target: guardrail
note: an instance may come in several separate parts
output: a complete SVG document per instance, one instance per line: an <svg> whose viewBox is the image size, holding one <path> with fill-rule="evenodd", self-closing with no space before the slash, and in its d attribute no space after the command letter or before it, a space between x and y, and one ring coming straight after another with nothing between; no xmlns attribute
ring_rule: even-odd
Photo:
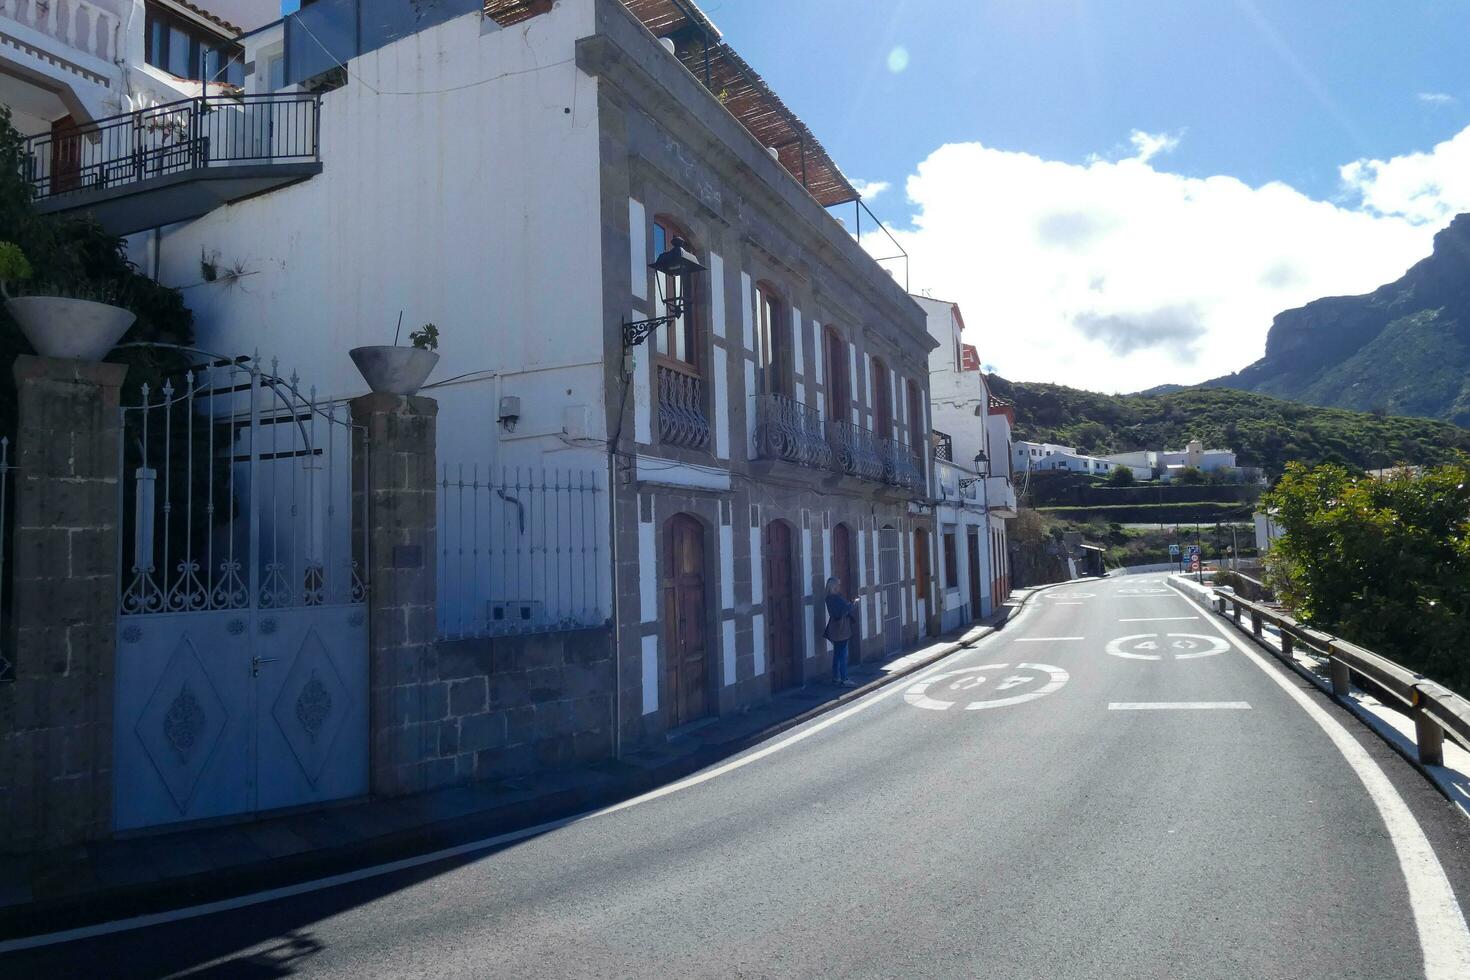
<svg viewBox="0 0 1470 980"><path fill-rule="evenodd" d="M1216 609L1222 615L1229 615L1237 626L1242 628L1242 617L1248 614L1251 634L1259 640L1267 623L1280 629L1282 658L1290 658L1299 646L1328 660L1332 694L1339 700L1347 698L1354 673L1366 679L1408 708L1415 727L1418 760L1422 765L1443 765L1443 740L1446 734L1461 746L1470 749L1470 701L1434 681L1363 647L1303 625L1285 613L1232 594L1216 592Z"/></svg>

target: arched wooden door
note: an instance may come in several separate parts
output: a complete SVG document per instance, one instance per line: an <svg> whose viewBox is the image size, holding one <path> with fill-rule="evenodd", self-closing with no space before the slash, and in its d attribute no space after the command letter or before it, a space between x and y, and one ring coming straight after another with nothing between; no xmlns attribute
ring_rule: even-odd
<svg viewBox="0 0 1470 980"><path fill-rule="evenodd" d="M765 555L766 647L770 661L773 692L790 687L800 682L796 639L795 584L791 526L784 521L776 520L767 525L764 544Z"/></svg>
<svg viewBox="0 0 1470 980"><path fill-rule="evenodd" d="M704 530L698 520L680 513L669 520L664 529L663 580L666 651L665 661L666 689L669 700L669 726L674 727L702 718L708 711L708 684L707 663Z"/></svg>

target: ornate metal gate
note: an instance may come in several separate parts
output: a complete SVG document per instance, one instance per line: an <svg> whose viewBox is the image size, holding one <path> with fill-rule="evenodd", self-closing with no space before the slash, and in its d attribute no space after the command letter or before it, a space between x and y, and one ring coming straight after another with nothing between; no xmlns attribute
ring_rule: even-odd
<svg viewBox="0 0 1470 980"><path fill-rule="evenodd" d="M368 790L368 679L365 610L365 527L354 519L355 490L365 490L366 462L344 406L303 395L297 377L282 378L273 362L268 369L256 358L226 358L190 351L195 364L158 387L145 385L122 413L121 555L115 715L115 827L123 829L259 811L363 794Z"/></svg>

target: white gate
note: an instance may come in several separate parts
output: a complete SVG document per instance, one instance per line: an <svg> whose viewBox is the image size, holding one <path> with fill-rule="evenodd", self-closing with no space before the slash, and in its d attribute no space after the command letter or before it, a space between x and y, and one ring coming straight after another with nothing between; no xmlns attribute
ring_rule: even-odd
<svg viewBox="0 0 1470 980"><path fill-rule="evenodd" d="M123 829L260 811L364 794L368 787L368 686L364 525L354 521L354 489L366 490L365 446L341 404L324 403L255 358L226 358L189 351L196 364L155 390L144 384L135 404L122 407L121 556L114 736L115 827Z"/></svg>

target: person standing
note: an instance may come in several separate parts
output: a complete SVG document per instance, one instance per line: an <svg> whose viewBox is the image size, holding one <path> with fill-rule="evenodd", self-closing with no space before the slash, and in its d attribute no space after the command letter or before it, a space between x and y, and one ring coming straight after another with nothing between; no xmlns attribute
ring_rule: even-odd
<svg viewBox="0 0 1470 980"><path fill-rule="evenodd" d="M823 635L833 645L833 684L844 687L856 687L855 683L848 679L848 652L857 606L857 602L849 602L841 592L841 582L837 577L827 579L825 601L828 619Z"/></svg>

